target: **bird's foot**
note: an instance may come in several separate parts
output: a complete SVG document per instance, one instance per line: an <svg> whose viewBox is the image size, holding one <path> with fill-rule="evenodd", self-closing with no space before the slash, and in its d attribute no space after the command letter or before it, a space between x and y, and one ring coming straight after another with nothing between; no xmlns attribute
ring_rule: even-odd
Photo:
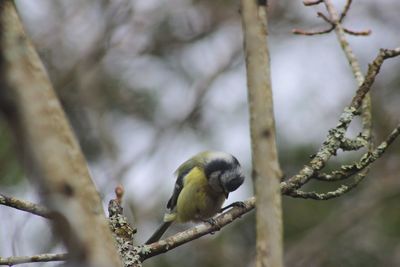
<svg viewBox="0 0 400 267"><path fill-rule="evenodd" d="M219 231L221 228L218 224L214 218L210 218L203 221L206 222L210 224L211 226L216 228L216 231ZM216 232L211 232L211 234L213 234Z"/></svg>
<svg viewBox="0 0 400 267"><path fill-rule="evenodd" d="M233 207L245 208L246 207L245 203L241 201L236 201L238 202L234 202L225 207L223 207L220 211L220 213L224 212L224 211Z"/></svg>

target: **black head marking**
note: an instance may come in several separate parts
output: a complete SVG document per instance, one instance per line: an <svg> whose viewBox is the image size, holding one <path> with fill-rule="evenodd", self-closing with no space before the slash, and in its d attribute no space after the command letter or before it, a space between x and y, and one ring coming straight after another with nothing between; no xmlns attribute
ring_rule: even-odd
<svg viewBox="0 0 400 267"><path fill-rule="evenodd" d="M218 160L214 160L207 164L206 165L204 170L205 172L206 178L207 176L208 180L212 173L217 172L223 172L227 170L229 170L235 167L235 163L229 162L225 160L221 159L216 159Z"/></svg>

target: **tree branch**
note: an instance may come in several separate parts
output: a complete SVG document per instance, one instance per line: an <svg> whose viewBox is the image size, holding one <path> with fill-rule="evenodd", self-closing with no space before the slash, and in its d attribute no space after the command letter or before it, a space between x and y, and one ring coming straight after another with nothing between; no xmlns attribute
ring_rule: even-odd
<svg viewBox="0 0 400 267"><path fill-rule="evenodd" d="M381 66L386 59L400 55L400 47L392 50L381 49L374 61L369 66L367 74L365 79L361 86L358 89L349 106L345 108L339 120L339 124L334 128L330 130L326 140L310 163L303 168L297 175L293 176L283 183L283 194L289 194L289 191L298 189L303 185L325 166L326 162L330 159L331 156L335 155L341 144L348 127L354 116L357 115L357 111L360 107L365 96L369 91L375 80L376 75L378 74Z"/></svg>
<svg viewBox="0 0 400 267"><path fill-rule="evenodd" d="M123 209L121 205L124 191L122 186L117 186L115 190L116 195L116 199L112 199L109 203L108 207L109 215L109 223L110 227L115 239L119 254L121 256L124 267L141 267L142 263L139 255L139 251L138 247L134 247L133 243L134 239L134 235L137 230L129 224L128 220L123 214Z"/></svg>
<svg viewBox="0 0 400 267"><path fill-rule="evenodd" d="M344 8L340 16L339 21L341 23L342 23L348 12L352 3L352 0L347 0Z"/></svg>
<svg viewBox="0 0 400 267"><path fill-rule="evenodd" d="M148 245L144 245L139 247L139 253L141 257L142 261L168 251L181 245L205 235L218 231L225 226L231 223L236 219L254 209L256 200L255 201L255 197L251 197L243 202L243 206L239 207L234 207L227 211L219 215L214 218L215 224L213 225L209 223L202 223L194 227L182 232L176 234L172 236L167 238Z"/></svg>
<svg viewBox="0 0 400 267"><path fill-rule="evenodd" d="M0 265L6 265L11 266L26 263L45 262L64 261L66 260L68 255L66 254L38 254L40 255L26 256L15 256L6 258L0 257Z"/></svg>
<svg viewBox="0 0 400 267"><path fill-rule="evenodd" d="M304 0L303 3L305 6L310 6L317 5L323 2L323 0Z"/></svg>
<svg viewBox="0 0 400 267"><path fill-rule="evenodd" d="M318 200L327 200L338 197L350 191L356 187L366 176L367 174L366 172L362 172L355 177L354 181L347 185L343 184L338 188L336 190L324 193L311 192L307 192L299 190L296 190L289 192L289 196L297 198L311 199Z"/></svg>
<svg viewBox="0 0 400 267"><path fill-rule="evenodd" d="M361 171L366 168L372 163L383 155L383 154L393 141L399 136L400 132L400 123L390 134L384 142L383 142L377 147L373 151L369 151L363 155L359 161L353 164L349 165L345 165L341 166L339 171L334 171L330 174L324 174L316 173L312 178L324 181L336 181L345 179Z"/></svg>
<svg viewBox="0 0 400 267"><path fill-rule="evenodd" d="M357 136L356 138L352 139L351 139L344 137L341 142L340 147L343 151L355 151L367 146L368 146L368 142L364 136Z"/></svg>
<svg viewBox="0 0 400 267"><path fill-rule="evenodd" d="M3 205L18 209L27 212L46 218L51 218L51 212L45 207L38 204L23 200L18 199L13 197L9 197L2 194L0 194L0 205Z"/></svg>

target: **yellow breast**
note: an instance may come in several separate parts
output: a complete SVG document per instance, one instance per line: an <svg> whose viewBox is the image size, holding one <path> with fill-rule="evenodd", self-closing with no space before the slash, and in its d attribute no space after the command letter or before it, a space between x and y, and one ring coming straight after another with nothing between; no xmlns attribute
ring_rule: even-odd
<svg viewBox="0 0 400 267"><path fill-rule="evenodd" d="M178 197L176 209L176 221L180 222L195 221L205 220L213 216L219 212L225 199L224 193L215 192L210 186L202 168L195 167L184 177L184 186Z"/></svg>

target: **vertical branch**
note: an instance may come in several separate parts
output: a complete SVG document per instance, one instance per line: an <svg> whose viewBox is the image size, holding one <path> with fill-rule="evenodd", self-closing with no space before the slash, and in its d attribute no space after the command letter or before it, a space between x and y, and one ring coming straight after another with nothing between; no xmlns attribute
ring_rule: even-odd
<svg viewBox="0 0 400 267"><path fill-rule="evenodd" d="M0 8L0 107L15 134L15 139L18 146L21 158L25 161L29 176L38 187L45 203L52 211L53 225L62 238L69 252L70 265L89 266L121 266L120 260L112 236L105 218L99 196L89 174L86 162L53 89L46 72L33 46L24 31L12 0L1 0Z"/></svg>
<svg viewBox="0 0 400 267"><path fill-rule="evenodd" d="M341 19L338 14L338 13L330 0L324 0L324 3L329 14L331 22L335 25L334 29L338 40L350 66L359 87L363 83L364 79L359 63L352 50L345 36L345 31L341 23L340 24ZM370 151L372 148L371 132L372 130L372 117L371 98L369 92L365 97L363 101L361 109L362 113L363 136L368 142L368 147ZM346 10L350 7L351 0L347 0ZM346 12L342 14L346 14Z"/></svg>
<svg viewBox="0 0 400 267"><path fill-rule="evenodd" d="M256 230L257 234L256 247L256 266L259 267L269 266L274 267L281 267L283 258L282 223L281 196L279 182L281 174L276 147L274 118L270 72L270 62L267 44L267 22L266 1L246 0L241 0L241 6L242 22L244 34L244 41L247 73L248 95L250 119L250 127L252 147L253 180L256 198Z"/></svg>

